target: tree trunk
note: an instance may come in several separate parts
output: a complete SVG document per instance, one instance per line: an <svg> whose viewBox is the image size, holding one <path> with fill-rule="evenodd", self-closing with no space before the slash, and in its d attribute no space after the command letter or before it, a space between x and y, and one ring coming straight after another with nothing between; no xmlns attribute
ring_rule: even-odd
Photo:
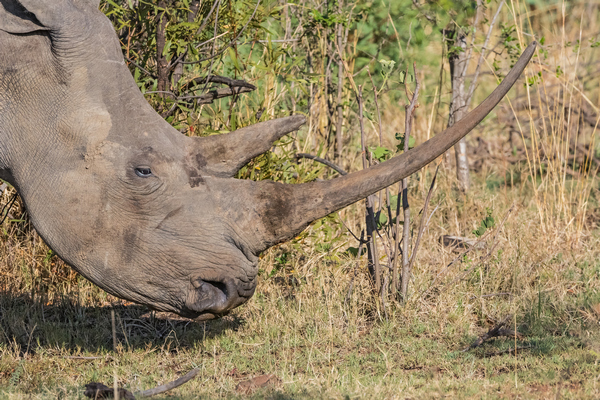
<svg viewBox="0 0 600 400"><path fill-rule="evenodd" d="M185 60L185 54L173 68L172 80L173 82L174 90L178 88L177 81L178 83L183 74L183 63ZM200 4L200 0L192 0L189 5L189 11L187 17L187 23L193 23L198 12ZM162 37L163 43L163 49L164 47L164 32ZM168 81L168 70L167 72L167 83Z"/></svg>
<svg viewBox="0 0 600 400"><path fill-rule="evenodd" d="M166 13L167 4L167 0L158 0L159 14L159 20L156 33L157 53L157 77L158 75L157 89L159 92L170 91L168 64L167 58L163 54L166 41L166 28L168 20L168 17ZM160 93L159 96L164 97L165 93Z"/></svg>

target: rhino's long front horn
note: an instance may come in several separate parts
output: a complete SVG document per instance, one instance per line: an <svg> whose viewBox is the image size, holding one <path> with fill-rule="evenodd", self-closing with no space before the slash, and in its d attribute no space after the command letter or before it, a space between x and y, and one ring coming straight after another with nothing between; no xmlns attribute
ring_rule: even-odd
<svg viewBox="0 0 600 400"><path fill-rule="evenodd" d="M238 221L251 236L253 251L258 252L293 237L307 227L311 222L364 198L414 173L440 156L474 128L502 99L517 80L534 53L536 42L529 45L501 84L475 109L454 125L416 148L393 158L376 166L329 181L290 185L266 181L255 182L247 181L236 181L234 191L243 192L243 198L251 202L230 204L238 216Z"/></svg>

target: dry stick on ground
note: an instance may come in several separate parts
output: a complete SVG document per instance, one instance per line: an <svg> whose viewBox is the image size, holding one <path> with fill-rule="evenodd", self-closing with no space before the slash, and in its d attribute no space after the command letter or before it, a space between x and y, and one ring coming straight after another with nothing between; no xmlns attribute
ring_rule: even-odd
<svg viewBox="0 0 600 400"><path fill-rule="evenodd" d="M172 382L147 390L140 392L142 393L137 393L137 396L142 397L148 397L160 394L178 387L186 383L195 377L200 371L196 367L189 372L185 375Z"/></svg>
<svg viewBox="0 0 600 400"><path fill-rule="evenodd" d="M492 338L503 336L516 337L522 336L515 330L506 327L511 321L513 316L509 314L499 323L492 328L488 330L488 332L481 336L476 340L469 346L461 352L465 352L477 347L481 345L485 342Z"/></svg>
<svg viewBox="0 0 600 400"><path fill-rule="evenodd" d="M341 175L347 175L346 171L336 164L323 158L306 153L298 153L295 155L296 159L307 158L305 159L310 159L323 164L331 168Z"/></svg>
<svg viewBox="0 0 600 400"><path fill-rule="evenodd" d="M129 391L123 388L113 389L101 383L97 383L93 382L85 385L86 389L84 393L85 396L93 399L100 398L110 398L108 397L123 398L129 400L134 400L138 397L151 397L168 391L176 388L186 383L195 377L199 373L199 369L195 368L185 375L169 383L155 387L155 388L135 393L135 395ZM116 392L118 395L114 396Z"/></svg>
<svg viewBox="0 0 600 400"><path fill-rule="evenodd" d="M408 177L402 180L402 204L404 217L403 234L402 270L402 278L401 282L402 288L401 294L404 301L406 301L408 292L408 286L410 279L409 250L410 237L410 210L408 200ZM416 63L413 63L413 67L415 80L415 90L412 95L410 103L406 109L405 120L404 153L408 152L414 111L417 103L419 93L420 85L416 68Z"/></svg>

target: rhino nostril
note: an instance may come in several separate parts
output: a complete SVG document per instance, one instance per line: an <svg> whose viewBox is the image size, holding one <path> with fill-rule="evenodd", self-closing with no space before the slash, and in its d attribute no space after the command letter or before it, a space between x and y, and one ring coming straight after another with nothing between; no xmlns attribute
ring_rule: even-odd
<svg viewBox="0 0 600 400"><path fill-rule="evenodd" d="M218 289L224 294L225 298L229 298L230 293L231 295L232 289L226 283L215 281L206 281L204 282L213 286L217 289ZM237 295L237 291L235 291L236 293Z"/></svg>
<svg viewBox="0 0 600 400"><path fill-rule="evenodd" d="M253 295L256 282L243 282L232 278L228 278L221 280L206 280L197 278L191 280L191 286L188 291L187 298L181 314L194 318L210 314L213 318L226 313L230 310L244 303Z"/></svg>
<svg viewBox="0 0 600 400"><path fill-rule="evenodd" d="M239 304L239 297L237 289L232 278L221 281L195 279L191 281L193 287L189 290L185 306L187 309L186 313L198 315L206 313L218 314L222 314Z"/></svg>

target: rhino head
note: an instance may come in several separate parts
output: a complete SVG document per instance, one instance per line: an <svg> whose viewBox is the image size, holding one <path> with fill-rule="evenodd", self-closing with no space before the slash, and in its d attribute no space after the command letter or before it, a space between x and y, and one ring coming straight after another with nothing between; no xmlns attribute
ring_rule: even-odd
<svg viewBox="0 0 600 400"><path fill-rule="evenodd" d="M268 150L275 140L299 128L306 120L300 115L256 124L222 136L186 137L167 124L144 99L125 64L118 40L109 20L98 9L98 0L0 0L0 177L15 185L26 205L36 230L52 249L81 274L111 294L164 311L172 311L183 316L208 318L221 315L247 301L255 291L258 253L295 236L315 220L355 202L415 172L438 157L476 126L496 105L515 82L533 54L535 44L530 45L502 83L482 104L452 127L411 151L371 168L329 181L290 185L267 181L255 182L233 178L237 171L254 157Z"/></svg>

